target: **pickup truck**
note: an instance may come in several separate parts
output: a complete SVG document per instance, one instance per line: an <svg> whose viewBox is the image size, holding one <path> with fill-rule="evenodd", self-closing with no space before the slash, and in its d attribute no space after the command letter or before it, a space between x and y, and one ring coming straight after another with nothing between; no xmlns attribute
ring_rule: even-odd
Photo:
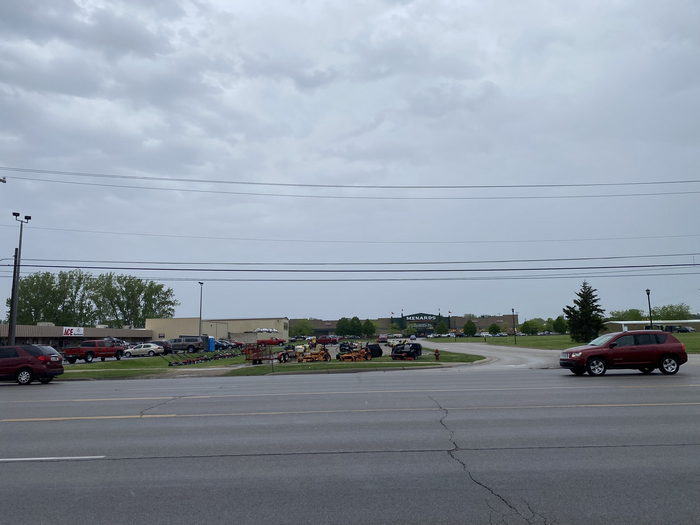
<svg viewBox="0 0 700 525"><path fill-rule="evenodd" d="M94 358L98 357L103 361L108 357L114 357L119 361L123 355L125 347L111 340L88 340L80 343L80 345L75 347L70 347L61 349L62 356L71 364L75 363L78 359L82 359L87 363L93 362Z"/></svg>

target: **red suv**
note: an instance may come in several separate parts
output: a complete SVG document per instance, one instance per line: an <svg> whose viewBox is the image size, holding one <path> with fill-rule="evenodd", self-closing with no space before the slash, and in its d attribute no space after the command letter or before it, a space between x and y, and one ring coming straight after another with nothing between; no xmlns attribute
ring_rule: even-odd
<svg viewBox="0 0 700 525"><path fill-rule="evenodd" d="M570 348L560 353L560 367L569 369L576 375L583 375L586 371L592 376L603 376L607 369L637 369L645 374L651 374L655 368L659 368L662 374L671 375L676 373L681 365L687 362L687 355L685 346L672 335L661 331L644 330L621 332L602 335L586 345Z"/></svg>
<svg viewBox="0 0 700 525"><path fill-rule="evenodd" d="M15 380L22 385L30 384L33 380L38 380L44 384L51 382L55 376L64 373L61 355L53 348L49 346L31 345L17 345L15 346L0 346L0 379L6 379Z"/></svg>

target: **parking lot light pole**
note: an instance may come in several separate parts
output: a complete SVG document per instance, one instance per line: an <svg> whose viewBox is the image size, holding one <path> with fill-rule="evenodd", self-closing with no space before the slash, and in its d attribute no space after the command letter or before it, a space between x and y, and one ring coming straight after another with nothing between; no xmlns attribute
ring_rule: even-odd
<svg viewBox="0 0 700 525"><path fill-rule="evenodd" d="M514 308L511 309L512 313L512 321L514 333L514 344L517 345L517 329L515 319L515 313Z"/></svg>
<svg viewBox="0 0 700 525"><path fill-rule="evenodd" d="M650 324L650 329L653 329L653 325L652 312L650 301L650 293L651 293L650 289L646 289L646 293L648 301L649 318Z"/></svg>
<svg viewBox="0 0 700 525"><path fill-rule="evenodd" d="M202 308L203 290L203 286L204 282L197 282L200 286L200 291L199 312L198 333L198 335L201 339L202 332L201 328L202 318Z"/></svg>
<svg viewBox="0 0 700 525"><path fill-rule="evenodd" d="M16 221L20 222L20 228L18 248L15 249L13 275L11 296L10 315L8 330L8 345L15 345L18 302L19 288L19 279L21 263L21 255L23 231L23 225L31 220L31 216L25 215L23 219L19 219L20 215L19 212L13 212L12 214Z"/></svg>

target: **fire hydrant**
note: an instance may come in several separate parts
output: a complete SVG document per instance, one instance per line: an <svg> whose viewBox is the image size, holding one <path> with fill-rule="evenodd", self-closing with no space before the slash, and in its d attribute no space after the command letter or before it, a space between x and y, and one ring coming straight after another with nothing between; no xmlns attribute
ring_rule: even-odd
<svg viewBox="0 0 700 525"><path fill-rule="evenodd" d="M440 353L439 349L435 349L434 352L435 360L438 361L440 360Z"/></svg>

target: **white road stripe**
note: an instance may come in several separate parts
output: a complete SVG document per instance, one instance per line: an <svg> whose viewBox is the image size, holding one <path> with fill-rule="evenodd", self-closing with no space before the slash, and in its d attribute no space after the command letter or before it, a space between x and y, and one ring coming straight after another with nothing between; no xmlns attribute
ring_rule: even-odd
<svg viewBox="0 0 700 525"><path fill-rule="evenodd" d="M5 462L28 462L51 461L63 461L86 460L103 459L107 456L77 456L55 457L47 457L25 458L0 458L0 463Z"/></svg>

